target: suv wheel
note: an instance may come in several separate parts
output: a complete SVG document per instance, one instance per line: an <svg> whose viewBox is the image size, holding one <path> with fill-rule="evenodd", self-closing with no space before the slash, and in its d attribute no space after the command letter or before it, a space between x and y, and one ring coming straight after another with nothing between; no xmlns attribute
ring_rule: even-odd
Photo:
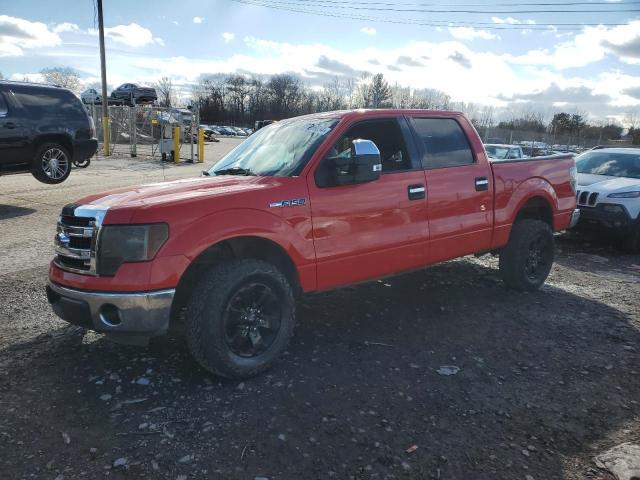
<svg viewBox="0 0 640 480"><path fill-rule="evenodd" d="M42 183L51 184L57 184L66 180L71 171L71 157L66 148L58 144L52 143L45 143L38 148L32 164L32 173L34 177Z"/></svg>
<svg viewBox="0 0 640 480"><path fill-rule="evenodd" d="M531 291L538 289L545 281L551 269L554 258L554 239L552 231L549 225L541 220L525 219L517 222L513 225L508 244L500 251L499 264L499 269L502 279L507 286L516 290Z"/></svg>
<svg viewBox="0 0 640 480"><path fill-rule="evenodd" d="M292 289L285 276L275 266L259 260L246 259L226 262L203 275L188 302L184 317L187 342L192 355L204 368L220 376L238 379L251 377L269 368L284 351L292 335L295 318L295 304Z"/></svg>

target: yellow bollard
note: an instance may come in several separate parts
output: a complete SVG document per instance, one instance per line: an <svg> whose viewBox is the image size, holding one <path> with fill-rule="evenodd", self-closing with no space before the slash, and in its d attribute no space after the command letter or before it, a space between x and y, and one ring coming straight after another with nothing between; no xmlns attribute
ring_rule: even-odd
<svg viewBox="0 0 640 480"><path fill-rule="evenodd" d="M204 129L199 127L198 132L198 162L203 164L204 160Z"/></svg>
<svg viewBox="0 0 640 480"><path fill-rule="evenodd" d="M105 157L110 156L110 124L109 126L110 118L106 116L102 118L103 134L103 145L104 149L103 153Z"/></svg>
<svg viewBox="0 0 640 480"><path fill-rule="evenodd" d="M175 127L174 126L173 131L174 162L177 163L179 162L180 140L180 127Z"/></svg>

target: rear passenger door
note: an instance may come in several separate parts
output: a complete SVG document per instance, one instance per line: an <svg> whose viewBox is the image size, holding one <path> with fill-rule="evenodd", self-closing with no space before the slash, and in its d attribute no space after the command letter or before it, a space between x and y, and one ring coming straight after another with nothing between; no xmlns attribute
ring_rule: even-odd
<svg viewBox="0 0 640 480"><path fill-rule="evenodd" d="M421 153L422 163L426 176L426 195L430 238L429 249L429 263L438 262L489 249L491 244L493 220L493 190L491 170L485 158L479 159L460 123L455 118L435 118L413 117L411 121Z"/></svg>

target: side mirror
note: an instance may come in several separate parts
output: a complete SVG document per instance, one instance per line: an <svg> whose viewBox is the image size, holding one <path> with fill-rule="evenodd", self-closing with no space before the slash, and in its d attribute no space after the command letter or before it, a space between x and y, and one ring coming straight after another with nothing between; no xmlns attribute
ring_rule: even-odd
<svg viewBox="0 0 640 480"><path fill-rule="evenodd" d="M379 179L382 169L379 150L373 141L361 139L354 139L352 143L350 156L345 158L337 157L333 157L333 173L334 185L343 185L365 183Z"/></svg>

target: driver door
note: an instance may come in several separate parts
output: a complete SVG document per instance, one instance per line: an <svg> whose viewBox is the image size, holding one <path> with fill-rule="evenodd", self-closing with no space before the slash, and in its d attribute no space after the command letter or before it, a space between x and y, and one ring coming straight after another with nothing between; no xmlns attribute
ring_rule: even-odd
<svg viewBox="0 0 640 480"><path fill-rule="evenodd" d="M422 266L427 262L428 228L425 194L425 174L420 165L404 118L389 117L357 122L348 129L335 144L329 154L317 165L314 174L307 176L313 227L313 236L317 262L317 284L319 289L327 289L346 284L377 278ZM321 187L318 180L322 173L323 165L329 157L342 156L352 141L358 138L370 140L377 145L381 155L382 173L379 179L368 183Z"/></svg>

